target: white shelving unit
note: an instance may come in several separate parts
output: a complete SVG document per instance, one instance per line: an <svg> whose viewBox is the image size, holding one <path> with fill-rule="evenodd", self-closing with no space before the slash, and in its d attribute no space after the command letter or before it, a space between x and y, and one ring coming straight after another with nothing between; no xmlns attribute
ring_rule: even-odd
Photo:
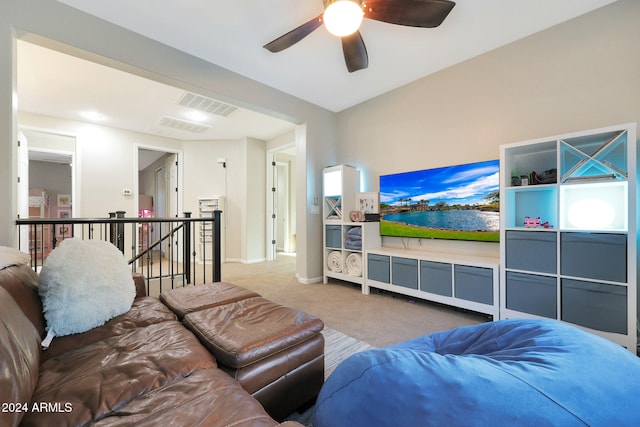
<svg viewBox="0 0 640 427"><path fill-rule="evenodd" d="M323 169L323 218L325 223L337 223L350 221L349 216L350 211L355 210L355 194L359 191L360 183L360 173L355 167L347 165L338 165Z"/></svg>
<svg viewBox="0 0 640 427"><path fill-rule="evenodd" d="M333 278L363 285L366 269L366 259L365 252L366 248L380 245L379 222L344 222L340 224L325 224L325 248L324 283L327 283L328 278ZM358 236L354 240L353 236Z"/></svg>
<svg viewBox="0 0 640 427"><path fill-rule="evenodd" d="M637 343L637 295L636 124L627 124L501 146L501 275L501 317L547 317L573 324L618 343L635 352ZM556 179L539 185L520 185L522 180L511 178L535 171L539 173L556 169ZM530 219L525 227L525 217Z"/></svg>
<svg viewBox="0 0 640 427"><path fill-rule="evenodd" d="M328 279L333 278L363 285L366 268L366 258L364 254L367 248L380 246L379 222L352 222L349 215L356 207L356 194L359 190L360 182L360 173L356 168L346 165L337 165L323 169L323 282L327 283Z"/></svg>
<svg viewBox="0 0 640 427"><path fill-rule="evenodd" d="M204 222L199 224L199 231L198 235L199 249L198 258L200 262L211 261L213 253L211 248L213 237L213 224L209 222ZM198 213L200 218L213 218L213 214L215 210L220 210L224 211L224 196L214 195L216 196L204 197L198 198ZM221 236L221 248L224 248L223 240L223 236ZM220 230L224 230L222 226ZM206 254L203 258L202 254ZM221 257L224 261L224 256Z"/></svg>
<svg viewBox="0 0 640 427"><path fill-rule="evenodd" d="M362 289L363 294L369 294L372 287L466 309L490 315L496 320L500 317L499 292L499 259L491 257L463 255L391 248L367 249L367 277Z"/></svg>

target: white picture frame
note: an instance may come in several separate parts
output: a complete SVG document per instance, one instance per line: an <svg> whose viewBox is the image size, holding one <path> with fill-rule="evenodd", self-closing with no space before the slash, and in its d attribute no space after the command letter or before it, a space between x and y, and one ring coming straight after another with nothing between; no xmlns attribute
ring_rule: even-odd
<svg viewBox="0 0 640 427"><path fill-rule="evenodd" d="M67 194L58 194L57 197L57 206L60 207L71 207L71 195Z"/></svg>
<svg viewBox="0 0 640 427"><path fill-rule="evenodd" d="M379 213L379 194L376 192L357 192L356 195L356 209L364 213Z"/></svg>

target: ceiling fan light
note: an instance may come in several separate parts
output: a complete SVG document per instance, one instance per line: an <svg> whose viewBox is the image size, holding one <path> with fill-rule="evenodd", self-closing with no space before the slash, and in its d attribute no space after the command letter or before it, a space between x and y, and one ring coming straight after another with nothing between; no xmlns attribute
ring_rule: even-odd
<svg viewBox="0 0 640 427"><path fill-rule="evenodd" d="M325 26L330 33L339 37L344 37L354 33L359 29L363 19L363 12L360 5L350 0L337 0L330 4L325 10L323 15L323 19Z"/></svg>

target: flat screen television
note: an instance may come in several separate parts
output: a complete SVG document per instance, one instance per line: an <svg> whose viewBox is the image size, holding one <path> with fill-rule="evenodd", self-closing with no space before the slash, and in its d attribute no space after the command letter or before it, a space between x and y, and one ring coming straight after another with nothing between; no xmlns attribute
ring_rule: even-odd
<svg viewBox="0 0 640 427"><path fill-rule="evenodd" d="M499 242L499 160L480 162L380 176L380 235L385 236Z"/></svg>

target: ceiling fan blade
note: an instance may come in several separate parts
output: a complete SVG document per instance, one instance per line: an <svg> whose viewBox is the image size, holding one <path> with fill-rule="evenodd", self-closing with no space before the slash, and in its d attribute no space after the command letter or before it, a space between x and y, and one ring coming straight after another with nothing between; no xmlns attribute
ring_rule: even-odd
<svg viewBox="0 0 640 427"><path fill-rule="evenodd" d="M283 35L270 42L263 46L266 49L272 52L279 52L293 45L301 40L322 25L322 13L320 15Z"/></svg>
<svg viewBox="0 0 640 427"><path fill-rule="evenodd" d="M416 27L431 28L439 26L448 15L455 5L455 2L447 0L363 0L363 7L364 17L370 19L399 25Z"/></svg>
<svg viewBox="0 0 640 427"><path fill-rule="evenodd" d="M348 36L342 38L342 42L343 52L347 68L350 73L363 69L368 68L368 54L362 37L359 31L356 32Z"/></svg>

